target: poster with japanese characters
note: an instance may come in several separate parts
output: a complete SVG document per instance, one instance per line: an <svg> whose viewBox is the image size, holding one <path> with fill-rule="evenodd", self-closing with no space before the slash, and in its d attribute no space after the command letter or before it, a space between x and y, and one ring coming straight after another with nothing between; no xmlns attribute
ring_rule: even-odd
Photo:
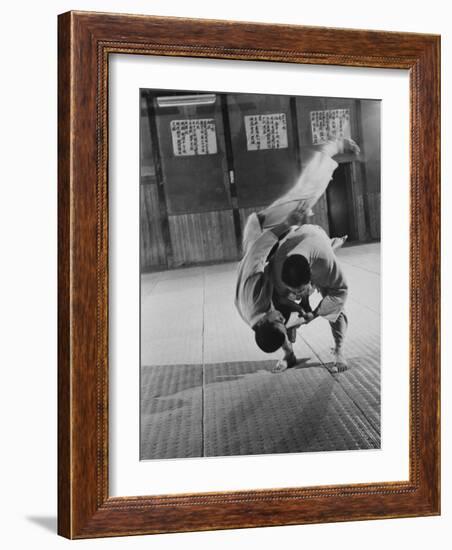
<svg viewBox="0 0 452 550"><path fill-rule="evenodd" d="M287 128L286 113L280 113L278 114L268 114L244 116L247 141L247 149L250 151L255 150L280 149L288 147Z"/></svg>
<svg viewBox="0 0 452 550"><path fill-rule="evenodd" d="M350 138L350 109L335 109L333 110L312 111L310 114L312 137L312 143L315 145L322 144L331 139L343 138L345 137Z"/></svg>
<svg viewBox="0 0 452 550"><path fill-rule="evenodd" d="M187 119L183 120L172 120L170 124L172 138L174 156L188 156L216 154L217 152L216 128L214 119Z"/></svg>

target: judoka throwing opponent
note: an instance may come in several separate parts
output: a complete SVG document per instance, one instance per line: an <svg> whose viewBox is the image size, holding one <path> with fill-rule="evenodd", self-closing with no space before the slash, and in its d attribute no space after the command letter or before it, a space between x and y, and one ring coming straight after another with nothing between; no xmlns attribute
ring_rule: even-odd
<svg viewBox="0 0 452 550"><path fill-rule="evenodd" d="M321 282L317 277L322 262L312 265L316 256L315 252L303 256L297 248L302 241L300 232L307 231L301 227L312 213L312 208L326 189L338 164L332 157L344 152L360 153L359 148L353 140L342 139L328 142L314 151L293 188L263 211L249 216L244 230L243 245L243 257L239 265L236 292L235 303L241 318L254 330L256 343L264 352L271 353L282 348L285 356L276 363L275 371L281 371L297 363L293 350L294 330L288 330L286 325L292 312L297 312L300 320L298 326L311 321L318 316L326 316L337 328L341 322L339 353L335 355L337 371L346 369L342 354L342 347L347 321L343 309L343 303L332 314L328 305L328 286L319 285L325 305L312 312L309 305L309 296L313 286ZM291 259L285 269L284 263L291 256L304 257L306 261L301 260L305 268L300 270L300 261ZM337 348L338 342L335 335L338 331L331 325ZM295 239L293 246L287 245L283 250L282 245ZM332 252L330 240L324 233ZM345 303L346 289L342 296ZM333 240L333 245L337 245L338 241ZM331 300L338 305L335 297Z"/></svg>

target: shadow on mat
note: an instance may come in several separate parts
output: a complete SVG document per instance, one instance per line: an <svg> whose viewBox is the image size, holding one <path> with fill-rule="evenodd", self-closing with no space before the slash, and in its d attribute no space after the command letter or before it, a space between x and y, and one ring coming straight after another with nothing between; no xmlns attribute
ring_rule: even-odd
<svg viewBox="0 0 452 550"><path fill-rule="evenodd" d="M182 399L162 397L153 397L151 403L150 410L142 410L143 414L151 414L160 413L168 411L173 411L181 408L186 405L186 401Z"/></svg>
<svg viewBox="0 0 452 550"><path fill-rule="evenodd" d="M205 365L205 383L208 384L237 381L250 375L267 374L276 375L272 371L277 361L274 359L262 361L251 361L211 364ZM311 357L298 358L296 365L282 372L276 374L282 375L299 370L314 368L320 368L323 366L321 363L313 361Z"/></svg>
<svg viewBox="0 0 452 550"><path fill-rule="evenodd" d="M296 364L288 370L296 370L312 368L319 368L323 367L323 363L313 361L312 358L308 357L306 358L298 358Z"/></svg>
<svg viewBox="0 0 452 550"><path fill-rule="evenodd" d="M251 374L266 373L274 375L272 371L277 361L276 359L260 361L227 362L223 363L207 364L203 368L201 364L177 365L159 365L142 367L141 374L141 393L148 399L159 400L163 405L164 400L170 403L169 398L181 393L201 387L203 383L207 384L237 381ZM298 370L323 367L321 363L315 361L310 357L299 357L295 366L287 369L286 373ZM175 400L172 405L182 406L180 401Z"/></svg>
<svg viewBox="0 0 452 550"><path fill-rule="evenodd" d="M171 365L142 366L140 373L140 384L142 396L152 397L157 399L168 398L177 394L198 388L202 385L203 374L201 364L179 364Z"/></svg>
<svg viewBox="0 0 452 550"><path fill-rule="evenodd" d="M287 453L313 451L336 450L337 446L328 434L328 426L332 420L330 407L332 393L336 384L333 378L324 373L319 376L312 369L296 376L293 368L276 376L261 369L247 375L244 380L225 388L218 382L209 386L210 390L206 394L205 452L209 456L228 456Z"/></svg>

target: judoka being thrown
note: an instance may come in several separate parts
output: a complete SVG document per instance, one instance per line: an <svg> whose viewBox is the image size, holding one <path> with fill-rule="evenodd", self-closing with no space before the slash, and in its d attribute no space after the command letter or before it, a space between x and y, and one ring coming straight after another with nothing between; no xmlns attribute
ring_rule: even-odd
<svg viewBox="0 0 452 550"><path fill-rule="evenodd" d="M261 212L249 215L244 229L243 244L243 257L239 265L235 301L240 316L254 330L256 343L264 352L271 353L283 348L284 356L278 362L274 370L281 371L296 364L292 343L295 339L296 327L309 322L318 317L325 317L329 320L335 342L335 371L345 370L346 365L342 350L347 323L343 308L347 295L346 279L336 272L340 267L332 259L333 247L342 244L343 239L330 241L325 233L323 241L319 236L324 231L316 226L302 226L312 214L312 208L325 191L338 164L332 157L345 152L359 154L360 150L353 140L345 138L328 142L315 150L303 170L297 182L289 192ZM315 311L310 310L308 295L319 280L324 282L319 289L323 298ZM328 273L321 272L325 262L319 255L328 255L329 264L326 268L332 270L335 281L341 288L328 288ZM319 230L318 238L302 244L308 227ZM299 320L295 328L289 329L286 325L292 312L297 312ZM320 239L320 251L314 250ZM327 250L326 241L331 250Z"/></svg>

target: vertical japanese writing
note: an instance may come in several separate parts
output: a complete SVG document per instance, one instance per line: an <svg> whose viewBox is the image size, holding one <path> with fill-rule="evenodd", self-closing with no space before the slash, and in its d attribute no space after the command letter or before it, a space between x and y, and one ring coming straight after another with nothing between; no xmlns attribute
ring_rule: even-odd
<svg viewBox="0 0 452 550"><path fill-rule="evenodd" d="M244 117L247 142L247 150L279 149L288 147L287 128L286 113L279 114L251 115Z"/></svg>
<svg viewBox="0 0 452 550"><path fill-rule="evenodd" d="M189 156L213 154L217 154L216 128L214 119L188 119L184 120L173 120L170 124L174 155L177 156Z"/></svg>
<svg viewBox="0 0 452 550"><path fill-rule="evenodd" d="M336 110L313 111L310 113L310 117L312 137L312 143L315 145L324 143L329 140L347 137L347 138L351 138L350 129L350 109L334 109Z"/></svg>

